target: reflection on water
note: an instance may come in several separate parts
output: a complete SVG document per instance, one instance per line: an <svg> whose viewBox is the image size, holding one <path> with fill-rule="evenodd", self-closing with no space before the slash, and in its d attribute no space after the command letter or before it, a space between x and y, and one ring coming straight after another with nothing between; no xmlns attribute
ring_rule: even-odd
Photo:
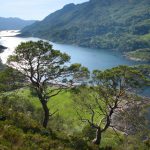
<svg viewBox="0 0 150 150"><path fill-rule="evenodd" d="M80 63L85 66L89 68L90 70L99 69L103 70L106 69L114 67L120 65L133 65L140 64L140 62L137 62L131 61L122 56L118 53L113 51L100 49L84 48L76 46L62 44L58 44L50 42L52 45L53 43L53 48L59 50L68 54L71 56L71 63ZM9 48L4 51L4 52L0 54L1 60L2 58L3 63L6 63L8 56L12 54L16 46L22 42L31 41L29 40L36 41L41 40L38 38L34 38L28 37L30 38L12 37L12 36L18 33L19 32L10 31L6 31L4 32L0 32L0 44L4 45L5 46ZM150 88L146 88L143 93L144 96L149 96L150 98ZM8 37L8 35L11 36L11 37Z"/></svg>
<svg viewBox="0 0 150 150"><path fill-rule="evenodd" d="M85 66L89 68L89 70L100 69L102 70L114 67L120 65L133 65L140 64L140 62L131 61L127 59L118 53L110 50L96 49L88 48L84 48L76 46L71 45L59 44L50 42L53 46L53 48L59 50L68 54L71 56L71 63L80 63ZM16 46L22 42L31 41L29 40L36 41L40 40L39 38L35 38L29 37L30 38L13 37L12 35L18 34L18 32L16 31L2 31L0 34L1 38L0 39L0 44L4 45L5 46L9 48L4 51L4 52L0 54L1 60L2 58L3 63L6 63L8 56L12 54ZM150 96L150 88L148 88L144 90L143 95L148 96ZM6 35L10 35L12 37L6 37Z"/></svg>
<svg viewBox="0 0 150 150"><path fill-rule="evenodd" d="M22 42L25 42L31 40L36 41L39 39L33 38L26 38L12 37L1 37L0 42L0 44L7 47L7 49L2 53L0 55L1 58L3 63L6 63L8 56L12 54L17 45L18 45Z"/></svg>
<svg viewBox="0 0 150 150"><path fill-rule="evenodd" d="M110 50L96 49L88 48L84 48L76 46L71 45L59 44L49 42L52 44L53 44L54 49L61 50L59 51L65 52L71 56L71 63L80 63L85 66L89 68L91 70L97 69L101 69L101 70L114 67L120 65L132 65L139 64L139 62L136 62L128 60L124 57L122 56L118 53ZM29 40L35 41L40 40L39 38L35 38L29 37L30 38L12 37L11 35L14 35L18 33L19 32L13 31L5 31L1 32L0 31L1 40L0 38L0 43L5 46L8 47L0 56L3 62L6 63L6 61L9 55L12 54L16 46L22 42L31 41ZM9 34L11 37L8 37Z"/></svg>

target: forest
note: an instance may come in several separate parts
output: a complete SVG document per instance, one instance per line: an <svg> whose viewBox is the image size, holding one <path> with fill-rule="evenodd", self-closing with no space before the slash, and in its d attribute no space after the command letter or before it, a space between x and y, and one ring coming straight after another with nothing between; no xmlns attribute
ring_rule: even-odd
<svg viewBox="0 0 150 150"><path fill-rule="evenodd" d="M119 66L109 69L103 71L99 70L95 70L91 72L85 67L80 64L68 64L70 57L68 54L60 52L59 50L54 50L52 45L44 41L38 41L36 42L30 41L18 45L13 55L9 57L6 65L0 63L0 134L0 149L3 150L57 150L126 150L148 150L150 147L149 117L148 110L150 104L149 99L140 95L140 91L150 86L150 65L124 66Z"/></svg>
<svg viewBox="0 0 150 150"><path fill-rule="evenodd" d="M117 50L123 52L134 51L140 49L150 48L150 1L148 0L103 0L90 0L90 1L77 5L73 4L69 4L65 6L61 9L51 14L46 17L41 21L36 22L33 24L24 28L20 36L29 36L38 37L49 40L55 42L63 43L68 44L73 44L85 47L89 47L103 49L107 50L112 49Z"/></svg>

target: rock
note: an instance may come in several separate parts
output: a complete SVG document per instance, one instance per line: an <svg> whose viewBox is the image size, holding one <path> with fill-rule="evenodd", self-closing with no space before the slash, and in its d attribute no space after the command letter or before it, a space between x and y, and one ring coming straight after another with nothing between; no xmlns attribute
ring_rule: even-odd
<svg viewBox="0 0 150 150"><path fill-rule="evenodd" d="M5 121L6 120L6 116L0 116L0 121Z"/></svg>
<svg viewBox="0 0 150 150"><path fill-rule="evenodd" d="M0 53L2 53L6 48L7 50L7 47L0 45Z"/></svg>

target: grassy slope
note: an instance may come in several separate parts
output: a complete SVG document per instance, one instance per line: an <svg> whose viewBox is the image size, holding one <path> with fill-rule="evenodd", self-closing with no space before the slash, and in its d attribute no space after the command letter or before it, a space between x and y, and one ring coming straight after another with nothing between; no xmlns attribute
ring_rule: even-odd
<svg viewBox="0 0 150 150"><path fill-rule="evenodd" d="M137 50L130 52L127 53L127 57L130 59L136 60L139 61L146 61L150 62L150 49L140 49L138 50Z"/></svg>
<svg viewBox="0 0 150 150"><path fill-rule="evenodd" d="M37 110L42 107L41 106L37 98L31 95L29 90L27 89L22 89L17 92L15 92L15 95L17 95L22 99L21 103L15 96L14 98L10 95L14 93L7 93L7 98L11 99L11 103L8 103L10 106L11 104L11 110L10 108L6 108L6 113L10 115L10 120L4 122L0 120L0 149L6 147L4 146L9 147L13 146L13 149L18 149L22 146L25 146L25 149L26 150L26 148L31 149L31 150L39 148L39 150L44 149L44 147L46 147L50 144L52 148L61 150L67 143L68 147L68 150L71 149L69 145L72 144L76 147L77 141L73 141L71 140L69 135L74 135L73 139L75 139L76 135L81 135L81 131L82 127L86 124L83 124L79 121L74 108L73 102L71 98L71 94L68 92L64 92L49 101L49 107L51 111L55 111L55 110L59 109L59 114L63 119L64 120L63 124L64 128L57 131L59 134L57 135L59 139L55 138L53 139L50 137L41 135L41 132L43 133L43 129L39 123L32 119L28 117L31 117L37 114L39 118L39 115L40 111ZM123 146L123 142L124 136L125 135L119 134L120 139L111 129L104 133L103 136L102 143L101 147L111 146L116 150L124 150ZM33 106L37 109L36 110L33 114L29 115L30 113L25 114L17 112L16 111L15 109L21 108L26 109L26 113L28 109L30 110ZM24 132L23 129L24 127L26 130L26 127L33 131L38 129L40 132L36 133L32 132ZM134 148L134 145L137 141L133 138L132 138L128 140L130 141L130 145L127 146L133 146ZM57 118L53 117L55 118L56 126L61 125L62 125ZM3 107L0 107L0 116L1 114L1 108L3 111ZM141 143L138 143L138 147L140 148ZM81 147L77 150L83 150ZM0 105L1 103L1 96L0 98ZM54 126L52 125L52 129L54 129ZM133 148L131 148L128 150L133 150ZM7 130L7 127L9 127L9 130ZM82 135L80 139L83 139ZM139 150L144 150L142 149L136 149ZM14 105L12 108L12 103ZM77 136L78 140L80 136L79 137ZM75 142L75 145L72 143ZM25 103L22 101L26 101ZM15 108L13 111L13 107ZM5 104L7 104L7 103L6 101ZM67 150L67 146L66 149L64 150ZM26 106L25 108L23 107ZM52 121L51 119L50 122Z"/></svg>
<svg viewBox="0 0 150 150"><path fill-rule="evenodd" d="M62 118L64 122L63 121L64 130L71 133L76 132L80 132L86 124L80 121L76 111L74 103L71 97L71 93L68 91L63 91L58 95L49 100L48 105L49 108L51 113L58 111L57 114L58 115ZM17 92L18 94L19 95L25 98L28 98L31 103L39 109L40 107L41 109L41 105L37 97L33 97L28 89L23 89ZM82 112L79 112L84 116L90 119L90 117L89 115Z"/></svg>
<svg viewBox="0 0 150 150"><path fill-rule="evenodd" d="M6 97L2 99L2 97L0 97L0 117L5 116L6 116L6 120L1 118L0 123L0 150L36 150L47 150L51 149L52 150L56 149L62 150L66 149L67 150L73 150L73 144L71 144L68 137L64 135L64 136L53 134L52 134L51 130L47 129L44 129L37 121L32 118L34 114L30 115L29 110L34 108L31 103L22 99L22 97L13 97L13 95L9 95L9 97ZM3 100L5 99L5 103ZM33 111L30 112L34 113Z"/></svg>
<svg viewBox="0 0 150 150"><path fill-rule="evenodd" d="M146 41L150 41L150 33L140 36L141 39Z"/></svg>
<svg viewBox="0 0 150 150"><path fill-rule="evenodd" d="M63 118L64 122L63 124L64 126L64 132L67 132L67 134L71 134L77 132L81 132L83 128L86 124L81 122L78 118L73 102L71 98L71 96L70 92L62 92L62 93L51 99L48 104L51 111L52 112L56 111L58 108L59 112L58 111L59 115ZM103 134L104 138L102 141L102 146L104 146L104 147L108 145L109 146L117 147L121 142L120 140L114 132L110 129L104 135ZM41 105L37 98L33 97L30 95L30 91L28 89L24 90L24 89L20 91L19 90L18 94L24 97L29 99L30 102L38 108L42 107L41 106ZM123 137L120 133L120 138L122 139Z"/></svg>
<svg viewBox="0 0 150 150"><path fill-rule="evenodd" d="M73 109L73 105L72 105L73 103L71 99L71 96L69 92L62 92L62 93L58 95L55 97L53 97L50 101L49 99L48 105L50 109L50 110L54 111L58 109L59 109L60 112L61 110L61 114L62 116L67 118L68 117L67 112L68 114L70 113L74 115L75 111L74 113L74 110L71 109ZM27 89L23 90L25 89L21 90L18 93L18 94L29 98L29 102L30 100L37 108L41 107L41 105L38 99L39 98L34 97L31 95L29 90Z"/></svg>

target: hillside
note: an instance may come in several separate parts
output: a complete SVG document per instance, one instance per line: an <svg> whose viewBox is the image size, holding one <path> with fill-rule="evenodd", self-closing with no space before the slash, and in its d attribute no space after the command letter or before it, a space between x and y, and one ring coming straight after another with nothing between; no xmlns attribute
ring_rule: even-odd
<svg viewBox="0 0 150 150"><path fill-rule="evenodd" d="M128 57L132 60L141 61L150 62L150 49L146 48L148 49L137 49L139 50L129 52L126 54L127 56Z"/></svg>
<svg viewBox="0 0 150 150"><path fill-rule="evenodd" d="M6 18L0 17L0 30L19 30L25 27L26 26L33 24L35 21L34 20L30 20L26 21L28 20L23 20L19 18Z"/></svg>
<svg viewBox="0 0 150 150"><path fill-rule="evenodd" d="M129 140L127 148L134 150L135 146L139 150L143 150L149 148L146 144L139 140L139 136L131 136L125 137L118 132L117 136L111 129L104 134L104 138L102 142L102 147L101 149L89 143L95 135L91 132L95 130L87 131L90 129L86 125L82 130L83 123L77 121L77 117L75 111L73 107L71 98L69 93L64 92L63 94L58 96L52 100L52 104L49 103L49 107L55 110L57 107L60 108L59 111L51 120L48 128L46 129L43 128L40 123L41 122L40 118L43 112L39 102L37 100L27 89L22 89L15 93L7 93L0 96L0 149L5 150L10 150L8 149L17 150L50 150L48 149L57 150L108 150L108 148L114 150L125 150L124 145L127 143L125 142ZM61 104L61 99L65 100L63 100ZM58 106L55 105L57 102Z"/></svg>
<svg viewBox="0 0 150 150"><path fill-rule="evenodd" d="M149 99L137 95L139 91L150 85L150 65L142 65L130 67L128 66L119 66L111 69L107 69L103 71L99 70L94 70L91 74L86 67L83 67L79 64L74 64L67 66L71 58L66 54L54 49L48 42L40 41L35 42L31 41L25 43L21 43L7 61L9 66L1 64L0 73L0 150L84 150L144 150L149 149L150 145L149 134ZM12 65L14 68L8 67Z"/></svg>
<svg viewBox="0 0 150 150"><path fill-rule="evenodd" d="M89 47L108 49L117 49L126 51L139 49L140 48L149 48L150 46L150 14L150 1L148 0L103 0L91 0L87 2L77 5L71 4L64 6L64 8L53 13L48 16L43 20L25 28L22 31L22 36L31 36L43 38L56 42L74 44L82 46Z"/></svg>

